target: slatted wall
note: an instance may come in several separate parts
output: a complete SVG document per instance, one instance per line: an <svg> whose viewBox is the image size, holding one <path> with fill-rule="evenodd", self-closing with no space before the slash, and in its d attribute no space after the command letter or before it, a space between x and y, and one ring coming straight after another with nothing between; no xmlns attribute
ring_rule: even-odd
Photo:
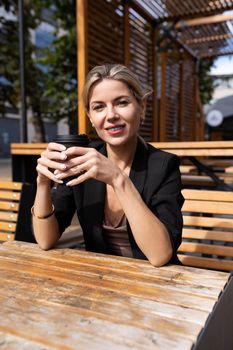
<svg viewBox="0 0 233 350"><path fill-rule="evenodd" d="M166 135L166 139L173 141L179 140L180 128L180 82L181 84L180 75L180 68L179 53L176 48L172 52L168 52L167 69L167 82L166 86L167 104L167 113L166 128L167 132Z"/></svg>
<svg viewBox="0 0 233 350"><path fill-rule="evenodd" d="M145 121L140 130L140 134L148 141L178 141L195 140L195 104L196 92L195 80L193 76L195 62L191 56L185 54L181 54L179 45L174 42L171 48L155 57L155 47L154 36L156 28L147 16L133 7L132 3L128 3L123 0L87 0L85 4L87 8L86 17L87 39L87 68L89 70L98 64L109 63L120 63L127 64L138 76L143 84L156 92L148 98L147 112ZM94 137L94 133L89 125L90 136ZM159 128L158 138L155 131L157 124ZM154 112L158 104L158 115ZM155 65L156 60L160 63Z"/></svg>
<svg viewBox="0 0 233 350"><path fill-rule="evenodd" d="M182 81L181 79L182 89L181 100L182 106L181 119L182 117L181 124L181 136L182 140L189 141L195 140L196 136L195 133L196 105L197 101L196 100L196 88L195 81L196 83L195 74L195 62L193 58L188 54L184 52L182 63Z"/></svg>
<svg viewBox="0 0 233 350"><path fill-rule="evenodd" d="M196 88L195 67L196 63L193 57L186 52L183 52L178 44L172 46L161 54L160 55L160 64L158 67L158 75L161 85L159 90L160 94L158 94L160 110L159 116L160 124L160 141L189 141L197 139L195 124L196 124L197 112L196 108L197 104ZM163 46L167 46L166 40Z"/></svg>
<svg viewBox="0 0 233 350"><path fill-rule="evenodd" d="M152 76L153 57L152 54L152 35L153 29L151 23L144 18L136 11L132 8L129 8L129 31L130 35L129 42L129 66L137 75L145 88L152 90L153 89L152 82L153 81ZM148 98L146 116L144 121L140 129L140 134L144 139L149 141L152 140L153 128L153 109L152 94Z"/></svg>
<svg viewBox="0 0 233 350"><path fill-rule="evenodd" d="M87 44L88 48L87 53L87 63L88 71L97 65L101 65L105 63L124 63L124 8L121 0L114 0L110 1L102 0L87 0ZM89 138L95 138L97 136L95 131L89 122Z"/></svg>
<svg viewBox="0 0 233 350"><path fill-rule="evenodd" d="M109 1L103 0L88 0L87 15L87 30L88 36L87 35L88 52L88 66L89 70L96 65L107 63L124 63L124 22L122 1L118 0L113 0Z"/></svg>

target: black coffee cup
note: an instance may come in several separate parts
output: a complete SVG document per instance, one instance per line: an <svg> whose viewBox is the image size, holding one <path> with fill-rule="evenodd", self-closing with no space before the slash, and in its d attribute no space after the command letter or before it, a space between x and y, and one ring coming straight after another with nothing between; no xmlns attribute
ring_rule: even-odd
<svg viewBox="0 0 233 350"><path fill-rule="evenodd" d="M76 146L77 147L88 147L89 145L89 140L86 134L81 134L77 135L57 135L52 141L63 145L67 148ZM71 176L64 179L63 180L64 183L66 183L69 181L78 177L78 175L74 176Z"/></svg>
<svg viewBox="0 0 233 350"><path fill-rule="evenodd" d="M82 147L88 147L89 143L89 140L86 134L80 134L78 135L57 135L53 141L54 142L61 144L62 144L67 148L75 146Z"/></svg>

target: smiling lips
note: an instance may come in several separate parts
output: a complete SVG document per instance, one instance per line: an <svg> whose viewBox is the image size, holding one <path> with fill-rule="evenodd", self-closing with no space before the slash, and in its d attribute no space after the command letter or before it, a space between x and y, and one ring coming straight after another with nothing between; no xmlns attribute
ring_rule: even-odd
<svg viewBox="0 0 233 350"><path fill-rule="evenodd" d="M123 124L119 125L115 125L110 127L108 127L105 129L109 132L108 133L113 135L114 133L114 135L119 134L122 132L125 127L125 125Z"/></svg>

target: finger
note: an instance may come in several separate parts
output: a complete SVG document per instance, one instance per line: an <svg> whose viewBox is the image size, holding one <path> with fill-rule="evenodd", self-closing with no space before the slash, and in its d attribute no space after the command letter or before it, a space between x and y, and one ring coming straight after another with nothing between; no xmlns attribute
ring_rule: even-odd
<svg viewBox="0 0 233 350"><path fill-rule="evenodd" d="M49 169L45 167L40 164L38 164L36 168L37 172L48 178L53 181L61 184L62 182L63 184L63 181L59 179L56 178L54 174L50 171L49 170Z"/></svg>
<svg viewBox="0 0 233 350"><path fill-rule="evenodd" d="M63 171L67 169L67 168L66 164L59 162L54 161L49 159L45 157L42 157L38 159L37 163L48 168L55 169Z"/></svg>
<svg viewBox="0 0 233 350"><path fill-rule="evenodd" d="M93 150L93 148L81 147L72 147L68 148L65 152L65 153L67 156L68 157L80 156L84 155L89 152L91 151L89 150Z"/></svg>
<svg viewBox="0 0 233 350"><path fill-rule="evenodd" d="M67 159L67 156L64 151L60 152L55 151L51 151L47 149L41 153L41 157L50 159L54 160L63 161Z"/></svg>
<svg viewBox="0 0 233 350"><path fill-rule="evenodd" d="M83 167L77 166L73 167L72 168L65 171L63 171L55 170L54 174L57 179L64 179L67 177L73 176L72 177L76 176L76 177L80 176L80 175L85 173L86 171Z"/></svg>
<svg viewBox="0 0 233 350"><path fill-rule="evenodd" d="M78 177L66 183L66 186L74 186L80 184L85 181L91 178L90 174L88 173L90 172L87 172L80 174Z"/></svg>
<svg viewBox="0 0 233 350"><path fill-rule="evenodd" d="M48 150L51 151L59 151L61 152L66 150L66 147L63 145L58 143L52 142L50 142L47 147Z"/></svg>
<svg viewBox="0 0 233 350"><path fill-rule="evenodd" d="M98 156L99 158L99 153L95 150L92 148L87 149L89 150L85 154L77 156L78 155L72 157L67 155L67 152L63 152L68 156L68 160L64 163L67 165L67 168L72 168L72 167L84 164L90 160L91 159L97 159Z"/></svg>

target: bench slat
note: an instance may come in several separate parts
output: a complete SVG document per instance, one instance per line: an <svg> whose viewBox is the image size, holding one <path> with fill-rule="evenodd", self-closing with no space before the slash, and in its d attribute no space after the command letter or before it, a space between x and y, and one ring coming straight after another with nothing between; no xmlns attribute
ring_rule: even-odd
<svg viewBox="0 0 233 350"><path fill-rule="evenodd" d="M219 149L203 149L205 148L199 149L175 149L171 148L173 149L163 149L167 152L175 154L179 156L188 156L201 157L206 156L204 157L217 156L233 156L233 148L231 149L223 149L225 150ZM224 151L224 155L223 153Z"/></svg>
<svg viewBox="0 0 233 350"><path fill-rule="evenodd" d="M227 260L223 260L211 258L207 258L191 256L179 254L178 255L179 260L185 265L188 266L203 268L219 270L228 271L232 271L233 269L233 261Z"/></svg>
<svg viewBox="0 0 233 350"><path fill-rule="evenodd" d="M225 168L225 172L228 173L233 174L233 166L228 166L230 167Z"/></svg>
<svg viewBox="0 0 233 350"><path fill-rule="evenodd" d="M228 242L233 242L233 230L232 232L216 231L210 230L192 229L186 228L184 229L183 230L183 238L199 239L210 240L218 240Z"/></svg>
<svg viewBox="0 0 233 350"><path fill-rule="evenodd" d="M189 226L197 226L221 228L231 228L232 230L233 224L233 219L229 218L221 217L222 218L211 217L191 216L185 215L185 213L183 213L183 217L184 225Z"/></svg>
<svg viewBox="0 0 233 350"><path fill-rule="evenodd" d="M164 148L162 149L175 148L180 149L191 148L195 149L202 148L232 148L233 150L233 141L181 141L177 142L151 142L152 145L157 148Z"/></svg>
<svg viewBox="0 0 233 350"><path fill-rule="evenodd" d="M11 143L11 149L46 149L46 148L48 144L46 143Z"/></svg>
<svg viewBox="0 0 233 350"><path fill-rule="evenodd" d="M7 191L1 191L0 189L0 198L2 199L6 199L15 200L19 201L20 197L20 193L19 192Z"/></svg>
<svg viewBox="0 0 233 350"><path fill-rule="evenodd" d="M0 230L14 233L16 228L16 224L15 223L11 223L1 222L0 220Z"/></svg>
<svg viewBox="0 0 233 350"><path fill-rule="evenodd" d="M8 210L8 211L10 210L16 212L17 212L19 208L19 204L14 202L8 202L0 201L0 209L3 210Z"/></svg>
<svg viewBox="0 0 233 350"><path fill-rule="evenodd" d="M5 181L0 181L0 189L3 190L1 189L12 190L16 190L20 191L22 188L22 183L17 182Z"/></svg>
<svg viewBox="0 0 233 350"><path fill-rule="evenodd" d="M0 241L7 241L14 240L14 234L2 232L0 230Z"/></svg>
<svg viewBox="0 0 233 350"><path fill-rule="evenodd" d="M46 149L16 149L11 151L11 154L16 155L39 155Z"/></svg>
<svg viewBox="0 0 233 350"><path fill-rule="evenodd" d="M194 189L190 191L189 189L184 189L183 188L182 193L186 199L208 200L221 200L221 202L224 201L229 201L233 202L233 192L221 191L214 191L200 190L194 190Z"/></svg>
<svg viewBox="0 0 233 350"><path fill-rule="evenodd" d="M194 253L211 254L216 255L229 257L233 257L233 247L229 247L212 244L193 243L191 242L182 242L181 246L179 248L179 252L185 251L186 252Z"/></svg>
<svg viewBox="0 0 233 350"><path fill-rule="evenodd" d="M16 213L10 212L0 211L0 220L3 221L16 222L17 220L18 215Z"/></svg>
<svg viewBox="0 0 233 350"><path fill-rule="evenodd" d="M206 201L190 200L186 200L183 206L183 212L195 212L200 213L200 212L204 213L215 214L229 214L229 215L233 214L233 207L232 203L228 202L221 202L221 206L219 201ZM200 203L201 201L201 205L200 207Z"/></svg>

